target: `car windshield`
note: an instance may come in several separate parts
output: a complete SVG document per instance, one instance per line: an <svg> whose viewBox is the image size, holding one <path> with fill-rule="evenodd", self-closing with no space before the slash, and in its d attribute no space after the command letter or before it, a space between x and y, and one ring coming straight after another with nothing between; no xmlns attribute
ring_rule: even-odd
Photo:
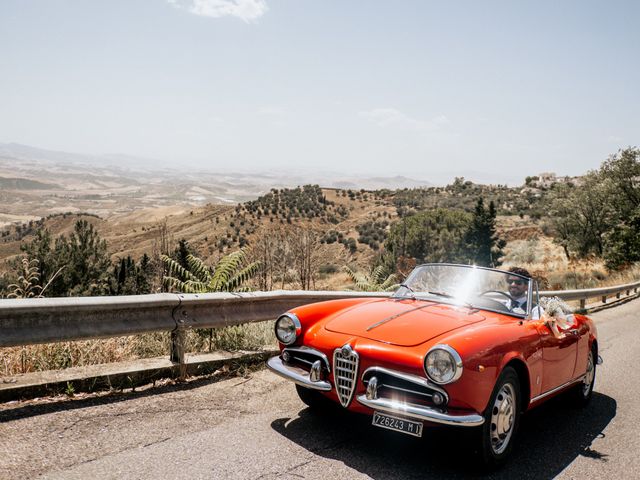
<svg viewBox="0 0 640 480"><path fill-rule="evenodd" d="M521 317L528 315L531 310L531 304L528 300L535 290L532 280L523 276L509 272L474 266L443 264L429 264L416 267L393 295L392 298L410 298L432 300L437 302L448 303L486 310L502 312Z"/></svg>

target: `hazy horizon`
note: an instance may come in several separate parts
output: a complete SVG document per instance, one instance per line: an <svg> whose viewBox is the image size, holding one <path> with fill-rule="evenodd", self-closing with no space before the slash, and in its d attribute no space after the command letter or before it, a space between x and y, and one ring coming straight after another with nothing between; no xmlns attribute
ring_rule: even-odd
<svg viewBox="0 0 640 480"><path fill-rule="evenodd" d="M443 185L460 176L485 183L520 185L526 176L548 171L571 176L585 174L619 149L638 144L640 94L637 89L640 73L637 58L640 34L635 25L640 5L634 2L540 2L524 5L498 1L445 4L409 0L404 3L260 0L161 0L100 2L7 0L0 5L0 52L2 56L0 142L92 156L120 156L147 159L154 168L187 166L212 171L278 172L287 171L373 177L407 177Z"/></svg>
<svg viewBox="0 0 640 480"><path fill-rule="evenodd" d="M470 169L458 172L445 172L441 174L431 174L427 177L419 177L415 175L390 172L386 175L347 173L337 170L321 170L312 166L269 168L235 166L217 167L195 163L187 166L189 170L186 174L191 174L199 172L214 173L225 175L250 175L275 178L285 174L290 178L300 177L296 185L307 183L320 183L320 186L333 187L314 180L319 175L325 179L332 179L333 185L340 181L357 183L358 179L373 180L377 178L382 180L407 179L406 186L410 187L409 183L419 183L425 186L444 186L453 182L456 177L463 177L476 183L491 184L505 184L509 186L518 186L524 184L527 175L501 176L500 181L489 173ZM114 167L128 171L160 172L166 170L172 171L184 169L177 165L158 163L156 159L133 156L121 153L90 153L43 149L33 146L10 142L0 142L0 158L4 155L15 158L53 162L90 165L101 165L105 167ZM553 171L558 177L571 176L561 171ZM584 171L577 176L588 173ZM541 171L534 174L546 173Z"/></svg>

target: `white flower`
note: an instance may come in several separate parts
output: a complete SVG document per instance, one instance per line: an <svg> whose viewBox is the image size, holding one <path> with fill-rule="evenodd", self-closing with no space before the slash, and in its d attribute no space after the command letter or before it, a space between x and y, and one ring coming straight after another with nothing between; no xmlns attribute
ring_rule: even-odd
<svg viewBox="0 0 640 480"><path fill-rule="evenodd" d="M566 303L558 297L541 297L540 300L540 305L544 310L546 314L552 317L561 316L563 317L569 314L573 313L573 309Z"/></svg>

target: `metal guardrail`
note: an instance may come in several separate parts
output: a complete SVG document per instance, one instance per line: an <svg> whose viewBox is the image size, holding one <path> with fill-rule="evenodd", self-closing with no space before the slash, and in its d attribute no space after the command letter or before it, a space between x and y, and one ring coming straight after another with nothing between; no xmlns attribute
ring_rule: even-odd
<svg viewBox="0 0 640 480"><path fill-rule="evenodd" d="M213 328L275 319L278 315L295 306L327 300L368 296L377 297L388 296L388 293L373 293L333 291L274 291L269 292L188 294L167 293L147 295L108 297L73 297L0 300L0 347L123 336L158 331L169 331L193 328Z"/></svg>
<svg viewBox="0 0 640 480"><path fill-rule="evenodd" d="M0 300L0 347L123 336L158 331L172 331L171 359L177 363L185 364L184 339L186 330L193 328L213 328L275 319L281 313L295 306L326 300L362 297L383 297L391 294L380 292L371 293L336 291L275 291L271 292L190 294L168 293L138 296L45 298ZM579 300L582 309L588 299L598 297L606 304L607 297L636 294L640 286L640 282L617 286L584 290L540 291L541 296L557 296L565 300Z"/></svg>
<svg viewBox="0 0 640 480"><path fill-rule="evenodd" d="M640 281L632 283L614 286L598 288L575 290L540 291L540 296L556 296L567 301L580 301L580 308L585 310L588 299L600 297L602 303L606 304L608 298L615 295L616 299L620 299L623 294L627 296L637 293L640 286Z"/></svg>

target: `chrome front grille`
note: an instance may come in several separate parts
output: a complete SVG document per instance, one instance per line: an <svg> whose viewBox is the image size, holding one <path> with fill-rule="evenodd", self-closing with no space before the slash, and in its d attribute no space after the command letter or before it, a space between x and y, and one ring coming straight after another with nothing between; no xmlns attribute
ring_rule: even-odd
<svg viewBox="0 0 640 480"><path fill-rule="evenodd" d="M334 351L334 380L337 393L342 406L346 408L349 404L353 396L357 380L357 376L359 360L358 354L352 349L350 345L346 345Z"/></svg>
<svg viewBox="0 0 640 480"><path fill-rule="evenodd" d="M327 356L323 353L315 349L305 346L296 346L294 347L288 347L283 350L282 357L285 363L292 364L303 368L309 371L315 361L320 359L327 374L332 370Z"/></svg>
<svg viewBox="0 0 640 480"><path fill-rule="evenodd" d="M426 378L403 372L375 366L369 368L362 374L362 378L364 385L369 386L370 379L375 378L375 391L377 397L398 400L411 404L413 404L442 407L448 403L449 399L447 392L441 387L432 383Z"/></svg>

